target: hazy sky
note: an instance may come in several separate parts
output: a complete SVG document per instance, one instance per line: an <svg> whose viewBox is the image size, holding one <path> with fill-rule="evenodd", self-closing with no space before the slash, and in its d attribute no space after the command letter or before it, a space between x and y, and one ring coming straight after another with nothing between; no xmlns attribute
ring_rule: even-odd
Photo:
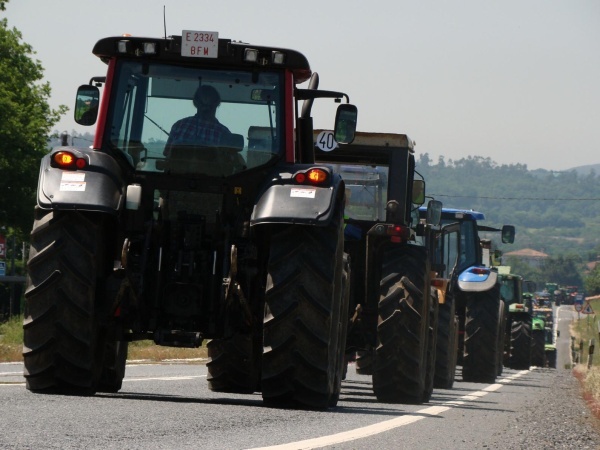
<svg viewBox="0 0 600 450"><path fill-rule="evenodd" d="M600 162L600 0L467 0L445 1L389 0L220 1L148 0L10 0L0 18L7 17L9 25L21 31L25 42L33 46L52 88L51 106L73 106L76 88L96 75L104 75L106 66L90 53L98 38L124 34L155 37L163 36L163 4L166 8L167 35L179 35L183 29L218 31L219 36L256 44L292 48L306 55L313 70L320 74L320 88L346 91L359 109L359 131L405 133L417 142L416 154L428 153L435 162L441 154L449 161L471 156L488 157L500 164L524 163L530 168L558 170ZM322 100L313 107L316 128L332 128L335 104ZM55 129L71 131L76 128L71 110Z"/></svg>

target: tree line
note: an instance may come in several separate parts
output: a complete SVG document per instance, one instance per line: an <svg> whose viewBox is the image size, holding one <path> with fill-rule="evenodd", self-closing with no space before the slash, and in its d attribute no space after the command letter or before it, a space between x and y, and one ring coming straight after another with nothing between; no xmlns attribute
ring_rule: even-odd
<svg viewBox="0 0 600 450"><path fill-rule="evenodd" d="M544 252L553 257L575 254L586 260L595 260L597 256L595 249L600 243L600 177L593 171L586 175L580 175L575 170L557 171L538 170L530 171L525 164L498 165L490 157L470 156L461 159L445 161L443 156L435 164L426 153L418 157L416 166L418 171L425 179L428 195L442 201L445 207L472 209L486 213L486 224L492 226L515 225L517 232L515 242L511 250L530 248Z"/></svg>
<svg viewBox="0 0 600 450"><path fill-rule="evenodd" d="M589 272L588 263L600 260L600 177L592 169L588 174L582 175L573 170L557 171L538 170L530 171L525 164L499 165L490 158L475 156L446 161L443 156L434 163L426 152L418 157L416 167L426 182L427 195L442 201L445 207L476 210L485 213L487 225L500 227L504 224L514 225L517 229L514 245L500 245L503 253L528 248L545 253L549 256L540 267L532 266L517 258L504 257L503 264L511 266L511 271L542 286L547 282L555 282L562 285L576 285L585 290L588 295L600 294L600 265Z"/></svg>

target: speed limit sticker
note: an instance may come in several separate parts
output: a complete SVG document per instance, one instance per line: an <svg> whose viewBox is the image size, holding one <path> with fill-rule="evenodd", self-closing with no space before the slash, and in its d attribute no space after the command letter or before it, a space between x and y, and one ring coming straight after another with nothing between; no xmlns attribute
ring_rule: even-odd
<svg viewBox="0 0 600 450"><path fill-rule="evenodd" d="M338 144L334 137L333 131L322 131L318 136L315 145L321 150L327 152L331 151L338 147Z"/></svg>

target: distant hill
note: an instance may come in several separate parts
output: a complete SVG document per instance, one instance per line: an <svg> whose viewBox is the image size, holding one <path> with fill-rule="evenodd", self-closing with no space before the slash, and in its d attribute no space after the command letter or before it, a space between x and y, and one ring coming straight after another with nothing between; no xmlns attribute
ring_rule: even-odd
<svg viewBox="0 0 600 450"><path fill-rule="evenodd" d="M573 170L577 172L579 176L580 175L584 175L583 176L587 175L593 171L594 171L596 175L600 174L600 164L594 164L590 165L587 165L575 167L568 170Z"/></svg>
<svg viewBox="0 0 600 450"><path fill-rule="evenodd" d="M445 207L472 209L484 212L486 216L486 224L498 227L504 224L516 225L517 233L514 244L505 250L512 251L528 248L548 254L552 257L574 254L586 260L595 260L600 248L600 165L591 165L560 171L551 171L540 169L530 171L524 164L500 165L488 158L472 156L458 160L446 161L441 159L434 163L426 153L417 158L416 168L426 181L426 194L442 201Z"/></svg>

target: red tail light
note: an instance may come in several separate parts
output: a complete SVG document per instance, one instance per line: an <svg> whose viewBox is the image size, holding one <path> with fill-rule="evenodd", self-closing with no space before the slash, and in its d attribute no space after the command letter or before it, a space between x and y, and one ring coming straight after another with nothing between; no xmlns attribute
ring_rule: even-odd
<svg viewBox="0 0 600 450"><path fill-rule="evenodd" d="M87 166L87 162L84 158L80 158L76 157L73 153L66 151L59 151L52 155L51 162L51 166L64 169L83 169Z"/></svg>
<svg viewBox="0 0 600 450"><path fill-rule="evenodd" d="M409 228L397 225L392 225L394 226L388 226L386 231L389 236L398 237L399 237L406 240L410 237L410 230Z"/></svg>
<svg viewBox="0 0 600 450"><path fill-rule="evenodd" d="M322 169L318 168L312 168L304 172L300 172L295 175L294 178L295 181L300 184L305 184L320 185L325 184L328 180L329 176L328 172Z"/></svg>
<svg viewBox="0 0 600 450"><path fill-rule="evenodd" d="M432 287L441 288L439 289L444 288L445 284L445 280L443 279L438 278L435 278L431 279L431 285Z"/></svg>

